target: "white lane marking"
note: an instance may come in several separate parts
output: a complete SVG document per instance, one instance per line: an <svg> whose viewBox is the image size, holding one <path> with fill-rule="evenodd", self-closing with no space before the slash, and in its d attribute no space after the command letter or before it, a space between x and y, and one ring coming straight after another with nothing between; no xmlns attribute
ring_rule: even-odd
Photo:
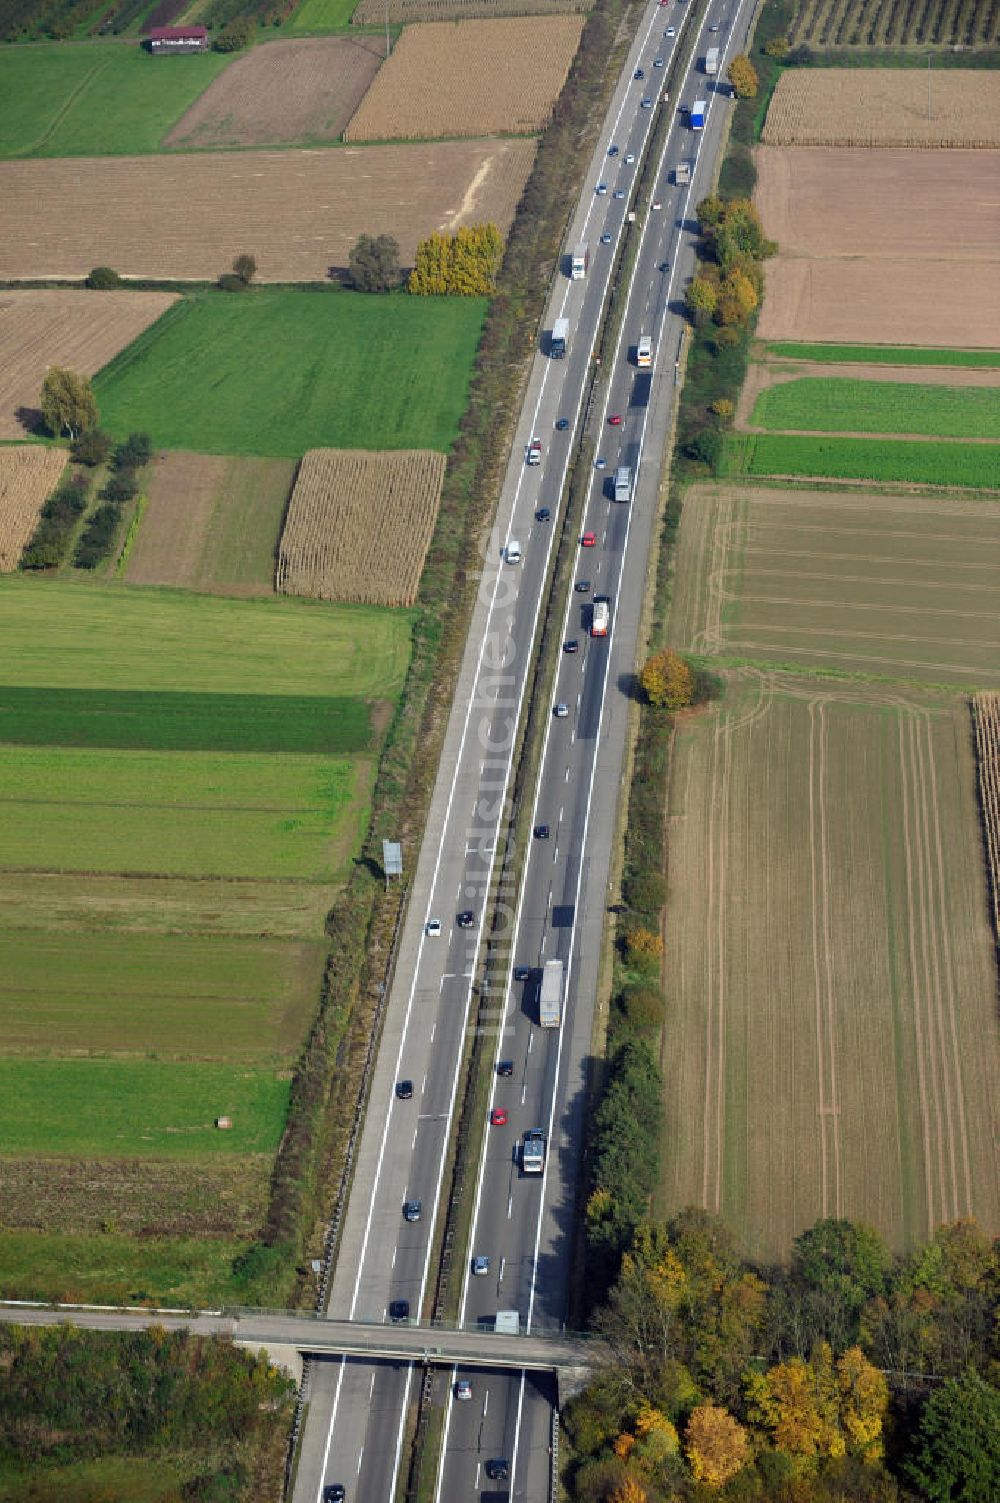
<svg viewBox="0 0 1000 1503"><path fill-rule="evenodd" d="M558 860L558 845L554 846L553 859L553 864L556 864Z"/></svg>
<svg viewBox="0 0 1000 1503"><path fill-rule="evenodd" d="M396 1261L398 1247L394 1248L391 1266L394 1271Z"/></svg>
<svg viewBox="0 0 1000 1503"><path fill-rule="evenodd" d="M361 1451L359 1453L357 1468L357 1473L360 1474L363 1458L364 1449L362 1445Z"/></svg>
<svg viewBox="0 0 1000 1503"><path fill-rule="evenodd" d="M425 1094L427 1079L427 1074L425 1073L422 1080L421 1089L421 1094Z"/></svg>
<svg viewBox="0 0 1000 1503"><path fill-rule="evenodd" d="M564 807L560 807L558 821L560 824L563 820L564 814Z"/></svg>
<svg viewBox="0 0 1000 1503"><path fill-rule="evenodd" d="M485 1393L483 1408L483 1418L485 1419L488 1410L489 1394L488 1388Z"/></svg>
<svg viewBox="0 0 1000 1503"><path fill-rule="evenodd" d="M417 1130L415 1127L412 1139L411 1148L411 1152L415 1147L417 1139Z"/></svg>
<svg viewBox="0 0 1000 1503"><path fill-rule="evenodd" d="M508 1219L511 1219L512 1213L512 1192L510 1192L508 1200L507 1215Z"/></svg>
<svg viewBox="0 0 1000 1503"><path fill-rule="evenodd" d="M429 1040L433 1044L436 1028L436 1022L432 1025Z"/></svg>
<svg viewBox="0 0 1000 1503"><path fill-rule="evenodd" d="M522 1087L522 1091L521 1102L522 1106L526 1103L527 1082L525 1081Z"/></svg>
<svg viewBox="0 0 1000 1503"><path fill-rule="evenodd" d="M375 1382L375 1372L374 1369L371 1376L371 1380L369 1394L369 1398L371 1399L374 1390Z"/></svg>

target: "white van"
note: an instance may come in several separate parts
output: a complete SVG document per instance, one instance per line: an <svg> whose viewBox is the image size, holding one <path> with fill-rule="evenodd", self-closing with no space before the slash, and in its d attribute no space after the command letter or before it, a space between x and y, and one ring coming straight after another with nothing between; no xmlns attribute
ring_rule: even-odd
<svg viewBox="0 0 1000 1503"><path fill-rule="evenodd" d="M619 502L629 502L631 497L632 481L632 473L630 467L622 466L616 469L614 480L614 501Z"/></svg>
<svg viewBox="0 0 1000 1503"><path fill-rule="evenodd" d="M508 540L505 550L505 559L508 564L516 564L521 561L522 551L520 542L513 538Z"/></svg>

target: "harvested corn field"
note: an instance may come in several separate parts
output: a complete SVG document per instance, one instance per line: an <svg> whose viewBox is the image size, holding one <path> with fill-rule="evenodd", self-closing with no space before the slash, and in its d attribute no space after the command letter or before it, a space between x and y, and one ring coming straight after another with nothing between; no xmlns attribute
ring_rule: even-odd
<svg viewBox="0 0 1000 1503"><path fill-rule="evenodd" d="M928 80L925 70L883 69L788 69L782 74L769 106L762 138L768 145L784 146L931 147L1000 148L1000 73L968 70L937 72L931 86L932 109L928 113Z"/></svg>
<svg viewBox="0 0 1000 1503"><path fill-rule="evenodd" d="M388 0L388 6L381 0L362 0L350 17L354 25L383 25L387 14L390 24L407 23L417 21L435 21L512 16L530 16L587 12L591 8L590 0ZM300 13L306 12L314 0L307 0Z"/></svg>
<svg viewBox="0 0 1000 1503"><path fill-rule="evenodd" d="M995 935L1000 946L1000 694L987 692L972 697L972 708L975 732L980 812L983 829L987 870L992 901L992 909Z"/></svg>
<svg viewBox="0 0 1000 1503"><path fill-rule="evenodd" d="M469 140L428 144L265 152L212 152L154 157L54 159L0 163L0 199L5 205L0 234L0 278L82 276L97 263L112 264L123 275L214 280L242 246L252 247L261 281L323 281L332 269L346 268L350 250L360 233L390 233L398 240L402 264L412 266L417 242L436 230L451 232L466 224L493 221L506 235L534 159L534 140Z"/></svg>
<svg viewBox="0 0 1000 1503"><path fill-rule="evenodd" d="M155 292L125 292L104 293L85 290L16 290L0 292L0 440L19 437L40 418L39 393L46 370L53 365L63 366L89 376L104 366L118 351L133 340L176 301L174 294ZM91 259L82 270L88 271L95 262ZM50 208L58 214L57 203Z"/></svg>
<svg viewBox="0 0 1000 1503"><path fill-rule="evenodd" d="M924 3L888 3L884 0L800 0L790 34L792 46L806 45L813 48L962 46L976 48L995 46L1000 39L1000 10L994 5L962 3L958 0L928 0Z"/></svg>
<svg viewBox="0 0 1000 1503"><path fill-rule="evenodd" d="M0 446L0 573L13 571L17 567L22 551L34 532L43 503L55 488L66 462L66 453L63 449L43 447L38 445Z"/></svg>
<svg viewBox="0 0 1000 1503"><path fill-rule="evenodd" d="M301 463L280 545L277 569L277 589L281 592L352 603L397 606L415 602L425 556L434 529L446 456L430 451L371 452L321 449L308 452Z"/></svg>
<svg viewBox="0 0 1000 1503"><path fill-rule="evenodd" d="M584 19L577 15L416 25L407 27L344 133L347 141L537 132L546 125L579 44Z"/></svg>
<svg viewBox="0 0 1000 1503"><path fill-rule="evenodd" d="M277 41L258 46L237 59L199 97L164 139L164 147L207 147L261 145L303 141L330 141L338 138L361 101L382 61L383 47L379 38L364 36L330 37Z"/></svg>

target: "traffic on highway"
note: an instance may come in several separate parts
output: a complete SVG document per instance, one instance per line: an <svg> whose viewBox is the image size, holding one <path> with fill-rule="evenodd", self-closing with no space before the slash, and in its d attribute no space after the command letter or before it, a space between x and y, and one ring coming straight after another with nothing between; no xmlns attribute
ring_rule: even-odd
<svg viewBox="0 0 1000 1503"><path fill-rule="evenodd" d="M328 1305L330 1316L369 1321L417 1321L428 1317L448 1151L485 922L495 908L494 857L508 820L507 787L567 476L583 421L597 445L531 817L532 837L519 894L507 894L511 979L495 1010L493 1083L475 1187L468 1253L450 1275L459 1282L461 1324L524 1331L559 1329L566 1319L570 1240L583 1140L583 1108L610 858L625 745L624 688L634 668L641 605L683 342L680 299L695 258L691 206L708 190L724 123L729 86L704 77L709 37L726 64L754 9L748 0L706 18L679 88L669 75L676 48L685 42L683 3L650 5L619 83L568 238L571 249L555 287L512 454L445 745L431 817L413 881L413 893ZM413 1366L348 1360L313 1365L308 1421L294 1495L305 1500L391 1500L395 1497L415 1387ZM478 1368L452 1371L437 1382L446 1422L435 1497L549 1497L555 1386L542 1375ZM608 290L626 301L617 346L598 386L600 411L583 412ZM631 198L657 119L657 105L674 116L660 151L650 211L639 221ZM640 238L629 286L609 288L621 238L631 230Z"/></svg>

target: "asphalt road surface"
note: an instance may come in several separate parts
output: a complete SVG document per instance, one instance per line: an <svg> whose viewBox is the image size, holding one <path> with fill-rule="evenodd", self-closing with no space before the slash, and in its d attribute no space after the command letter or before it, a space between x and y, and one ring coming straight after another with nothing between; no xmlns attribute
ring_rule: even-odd
<svg viewBox="0 0 1000 1503"><path fill-rule="evenodd" d="M591 589L570 596L564 637L578 648L563 654L553 701L567 704L566 718L551 716L533 822L549 824L549 839L534 841L515 923L513 960L534 968L528 984L514 984L497 1019L496 1055L515 1061L514 1076L495 1080L495 1102L510 1113L507 1126L489 1128L477 1191L471 1253L490 1257L489 1275L467 1279L462 1312L466 1323L491 1322L498 1309L517 1310L523 1327L557 1326L565 1319L570 1230L582 1138L583 1084L590 1037L639 617L662 463L668 445L683 327L679 306L694 263L693 206L709 189L727 115L729 90L700 72L706 48L718 44L726 59L741 48L754 4L714 1L697 42L691 69L670 100L660 98L676 39L664 36L667 25L682 28L684 5L649 5L612 102L565 248L588 241L591 267L584 281L558 278L543 324L569 319L569 351L564 361L548 359L545 334L533 371L492 535L419 860L327 1311L338 1318L389 1320L391 1301L406 1300L415 1319L430 1288L430 1239L438 1209L493 854L504 816L503 797L555 529L535 516L539 506L557 510L575 437L614 255L623 232L640 236L640 253L629 285L622 337L608 376L606 408L590 418L604 467L595 471L582 532L593 532L595 545L580 549L578 575ZM342 1483L350 1503L390 1503L404 1456L404 1421L416 1380L411 1366L347 1360L314 1364L294 1500L317 1503L325 1484ZM471 1382L472 1398L448 1403L438 1498L512 1495L535 1502L548 1497L553 1384L542 1377L481 1370L451 1373L450 1383ZM631 188L659 109L675 117L659 167L656 203L644 223L626 226ZM562 958L568 974L563 1027L542 1031L537 1022L537 968L550 958ZM523 1176L516 1160L517 1140L534 1126L544 1130L548 1150L544 1176ZM589 636L593 594L611 598L611 629L605 638ZM632 502L614 503L607 491L619 464L633 470ZM634 351L641 333L653 336L653 367L638 371ZM698 98L708 102L704 131L690 130L687 109ZM509 1480L488 1481L484 1463L499 1457L509 1462ZM684 159L693 163L692 184L676 186L672 168ZM404 1202L420 1200L420 1220L404 1220ZM503 561L512 538L522 545L519 564ZM413 1096L400 1100L394 1086L404 1077L413 1083ZM526 464L529 443L541 440L540 464ZM473 913L471 928L458 925L464 909Z"/></svg>

